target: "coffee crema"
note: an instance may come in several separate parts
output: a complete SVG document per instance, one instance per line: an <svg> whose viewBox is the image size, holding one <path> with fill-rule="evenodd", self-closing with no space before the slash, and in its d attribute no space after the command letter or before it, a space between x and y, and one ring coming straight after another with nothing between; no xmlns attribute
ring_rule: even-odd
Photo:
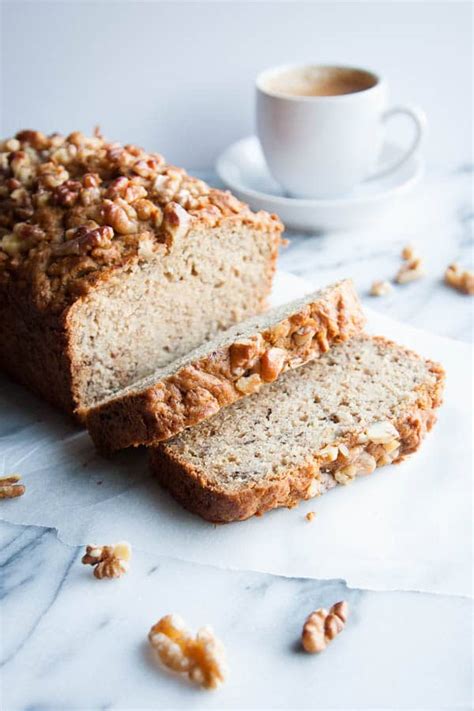
<svg viewBox="0 0 474 711"><path fill-rule="evenodd" d="M268 78L262 88L269 93L285 96L306 97L324 97L346 95L367 90L375 86L378 82L377 77L369 72L363 70L339 67L313 66L315 67L293 68L283 70L277 75Z"/></svg>

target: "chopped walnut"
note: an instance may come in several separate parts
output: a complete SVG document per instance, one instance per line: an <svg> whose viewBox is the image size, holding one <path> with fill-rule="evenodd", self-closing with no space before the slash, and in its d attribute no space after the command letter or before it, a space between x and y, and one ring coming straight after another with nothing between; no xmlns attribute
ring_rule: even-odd
<svg viewBox="0 0 474 711"><path fill-rule="evenodd" d="M24 485L19 483L22 477L18 474L12 474L4 477L0 477L0 499L9 498L15 498L23 495L26 489Z"/></svg>
<svg viewBox="0 0 474 711"><path fill-rule="evenodd" d="M370 293L373 296L383 296L387 295L393 291L392 285L387 281L374 281L371 286Z"/></svg>
<svg viewBox="0 0 474 711"><path fill-rule="evenodd" d="M176 672L187 674L190 680L206 689L214 689L224 682L227 675L227 670L224 646L215 636L211 628L207 626L200 629L194 637L185 627L183 620L178 615L166 615L157 622L151 629L148 636L151 645L158 655L163 665Z"/></svg>
<svg viewBox="0 0 474 711"><path fill-rule="evenodd" d="M318 479L314 478L310 481L308 488L306 492L306 499L313 498L318 495L319 495L320 489L319 483Z"/></svg>
<svg viewBox="0 0 474 711"><path fill-rule="evenodd" d="M323 608L318 609L309 615L304 624L301 639L304 650L309 653L318 653L324 650L331 641L344 629L348 614L348 604L344 601L340 601L332 606L329 611Z"/></svg>
<svg viewBox="0 0 474 711"><path fill-rule="evenodd" d="M238 341L232 344L229 349L230 367L232 373L236 375L241 374L245 371L253 367L257 362L263 347L263 340L261 335L257 334L256 336Z"/></svg>
<svg viewBox="0 0 474 711"><path fill-rule="evenodd" d="M305 346L307 344L312 340L315 334L315 329L307 326L299 328L295 333L294 332L292 337L296 345L299 347Z"/></svg>
<svg viewBox="0 0 474 711"><path fill-rule="evenodd" d="M53 250L54 254L61 256L70 255L84 255L97 248L105 249L111 246L114 233L112 228L108 226L104 226L89 230L85 227L80 227L72 231L72 238L54 246Z"/></svg>
<svg viewBox="0 0 474 711"><path fill-rule="evenodd" d="M320 450L318 457L319 456L323 462L331 462L335 461L338 457L339 451L339 447L329 445Z"/></svg>
<svg viewBox="0 0 474 711"><path fill-rule="evenodd" d="M455 263L448 266L445 272L444 279L446 284L463 293L470 295L474 295L474 272L469 270L463 270Z"/></svg>
<svg viewBox="0 0 474 711"><path fill-rule="evenodd" d="M166 205L163 212L163 222L162 229L168 237L174 240L178 240L185 236L189 229L191 222L191 217L188 212L177 203L171 202Z"/></svg>
<svg viewBox="0 0 474 711"><path fill-rule="evenodd" d="M391 441L399 436L397 430L391 422L387 420L388 421L382 421L376 422L369 426L366 432L368 440L376 444L384 444Z"/></svg>
<svg viewBox="0 0 474 711"><path fill-rule="evenodd" d="M236 381L235 386L241 393L245 395L249 395L254 393L258 391L262 383L262 380L259 374L254 373L249 376L240 378Z"/></svg>
<svg viewBox="0 0 474 711"><path fill-rule="evenodd" d="M127 572L131 555L131 546L126 541L109 546L103 546L87 545L86 552L82 559L82 563L94 566L94 576L99 579L106 578L116 578Z"/></svg>
<svg viewBox="0 0 474 711"><path fill-rule="evenodd" d="M396 275L395 280L398 284L403 284L422 278L426 273L421 258L415 257L412 259L408 260L403 263Z"/></svg>
<svg viewBox="0 0 474 711"><path fill-rule="evenodd" d="M402 249L401 256L403 260L409 261L413 260L416 256L416 254L415 249L413 245L407 245Z"/></svg>
<svg viewBox="0 0 474 711"><path fill-rule="evenodd" d="M263 381L269 383L277 379L283 368L286 358L286 350L274 347L267 350L262 356L260 362L260 374Z"/></svg>

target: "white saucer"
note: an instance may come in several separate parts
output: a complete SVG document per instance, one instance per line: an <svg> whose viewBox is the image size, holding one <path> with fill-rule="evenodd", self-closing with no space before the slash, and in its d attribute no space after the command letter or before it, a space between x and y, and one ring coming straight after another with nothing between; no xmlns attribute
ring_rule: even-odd
<svg viewBox="0 0 474 711"><path fill-rule="evenodd" d="M420 155L412 157L396 171L385 177L364 182L347 195L339 198L327 199L299 199L288 197L270 175L263 156L258 139L253 136L241 140L228 147L219 157L216 163L216 169L220 178L233 193L256 210L262 209L278 214L287 227L305 231L338 230L352 228L375 221L381 217L387 208L393 204L419 181L424 169ZM403 151L393 143L387 143L382 152L381 164L391 161Z"/></svg>

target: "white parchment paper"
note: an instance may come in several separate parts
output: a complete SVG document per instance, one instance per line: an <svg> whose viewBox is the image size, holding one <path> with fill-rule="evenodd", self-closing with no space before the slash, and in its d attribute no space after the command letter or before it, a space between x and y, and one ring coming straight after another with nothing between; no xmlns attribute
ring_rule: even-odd
<svg viewBox="0 0 474 711"><path fill-rule="evenodd" d="M471 346L419 331L370 310L368 330L394 339L443 364L448 374L445 402L439 413L439 421L419 452L401 465L385 467L347 487L338 487L321 498L306 502L292 510L280 509L245 522L215 526L181 509L148 473L145 450L129 450L107 460L96 454L88 434L7 378L0 380L0 472L20 472L28 490L22 498L1 501L0 516L9 522L54 527L63 541L70 544L105 543L126 539L135 547L171 557L233 569L246 569L288 576L344 579L352 587L381 590L411 590L460 595L471 595L472 557L472 493ZM273 303L281 303L309 291L311 286L296 277L280 273L276 280ZM317 517L309 524L304 513L314 509Z"/></svg>

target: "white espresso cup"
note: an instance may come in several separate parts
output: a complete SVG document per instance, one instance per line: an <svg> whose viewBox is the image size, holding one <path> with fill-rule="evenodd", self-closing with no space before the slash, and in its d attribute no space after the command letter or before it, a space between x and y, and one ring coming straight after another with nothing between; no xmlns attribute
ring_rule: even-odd
<svg viewBox="0 0 474 711"><path fill-rule="evenodd" d="M338 66L294 65L274 68L261 72L257 78L257 130L267 164L273 176L291 196L303 198L331 197L345 194L364 180L381 177L399 168L419 148L426 121L424 114L420 109L407 106L387 107L387 86L384 80L372 72L357 68ZM397 114L405 114L411 118L415 127L413 139L407 149L389 164L377 166L384 140L385 126L388 119Z"/></svg>

